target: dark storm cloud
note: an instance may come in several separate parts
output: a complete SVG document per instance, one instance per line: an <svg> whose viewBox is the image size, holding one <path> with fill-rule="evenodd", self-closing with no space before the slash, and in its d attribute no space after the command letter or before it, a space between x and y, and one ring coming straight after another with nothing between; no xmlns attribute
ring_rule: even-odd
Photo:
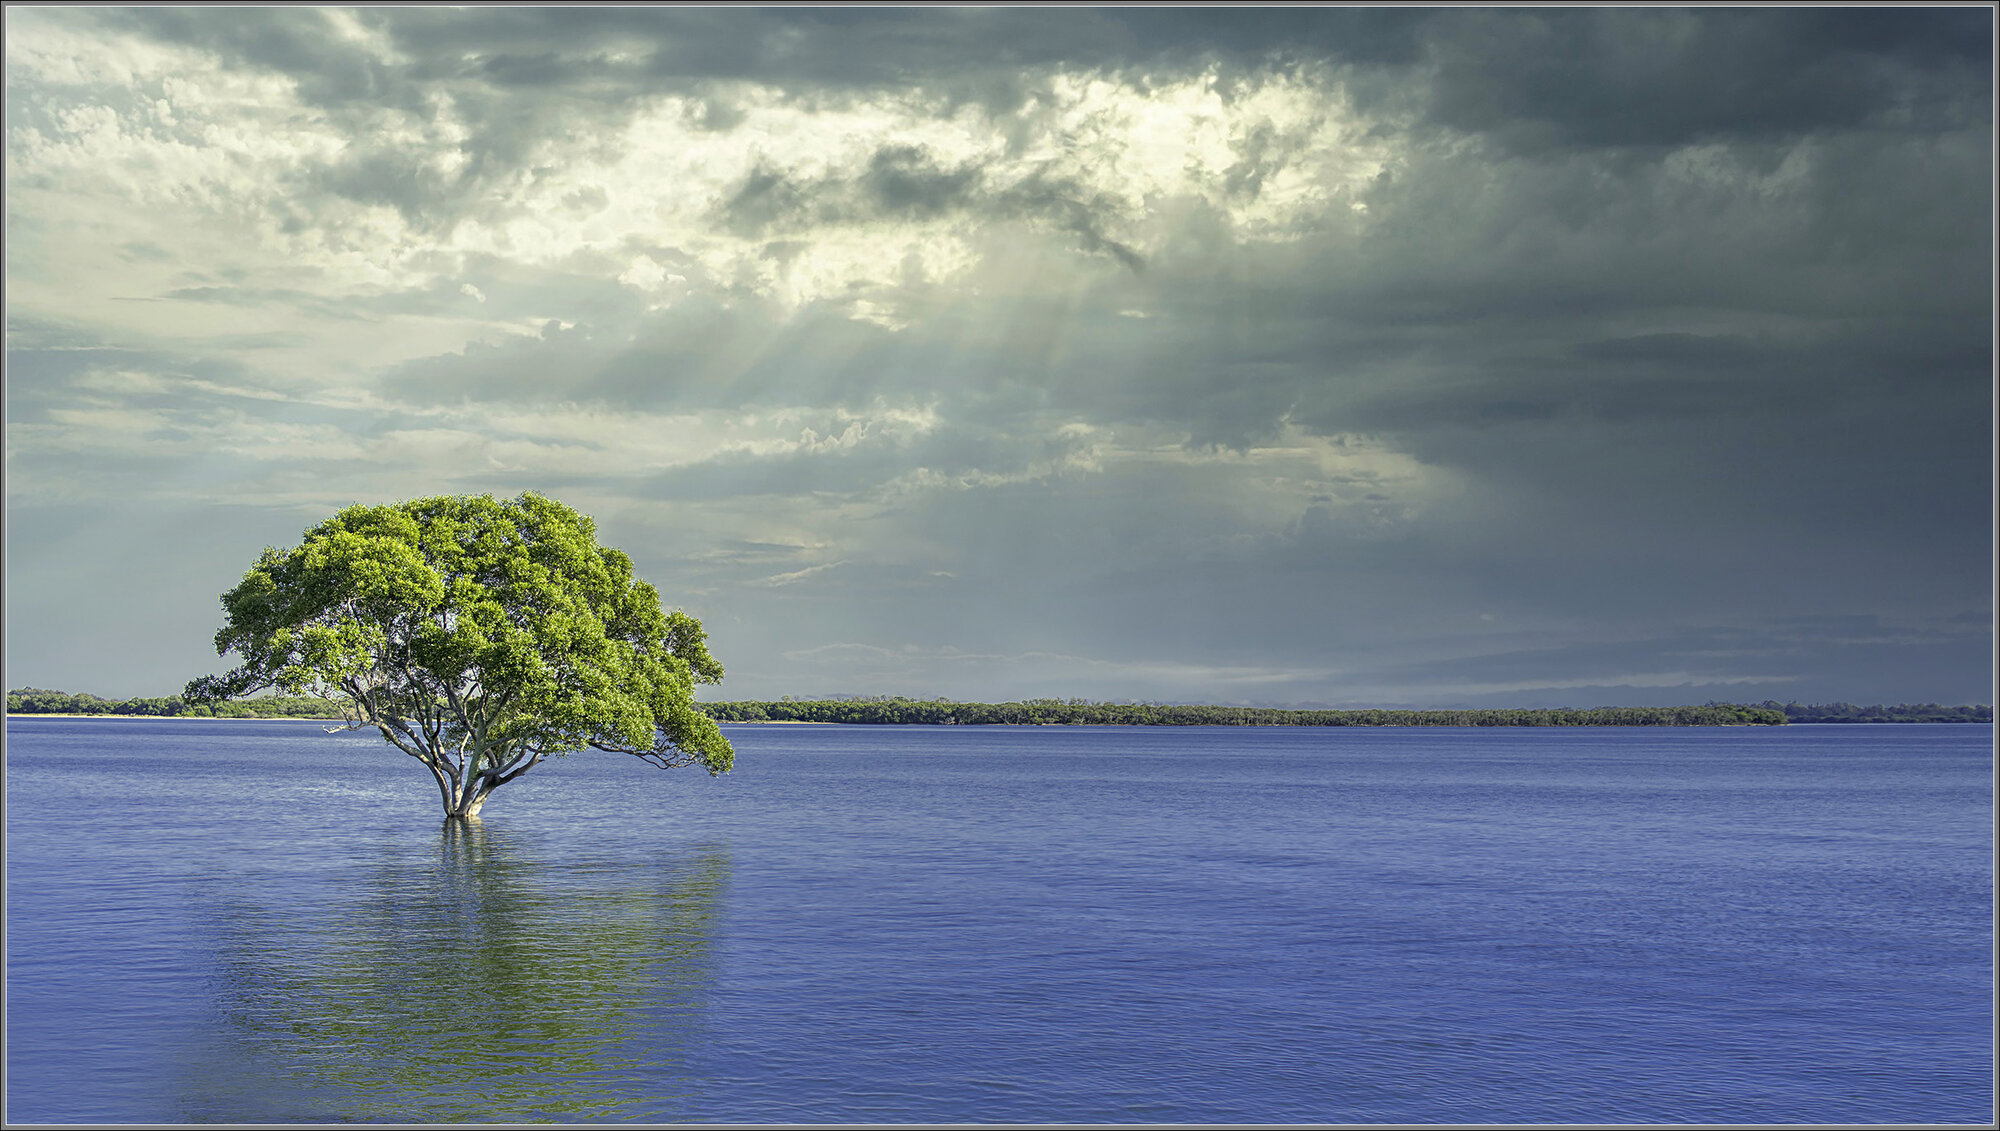
<svg viewBox="0 0 2000 1131"><path fill-rule="evenodd" d="M230 63L279 72L299 82L301 95L314 104L389 103L416 110L415 90L392 66L379 61L369 51L331 34L323 12L307 6L244 7L233 11L204 7L137 6L96 9L91 16L111 29L137 31L151 38L213 51ZM361 19L368 20L367 9L361 9Z"/></svg>
<svg viewBox="0 0 2000 1131"><path fill-rule="evenodd" d="M1055 22L1034 11L1002 8L899 9L895 8L669 9L575 7L490 9L448 16L403 14L388 24L400 48L426 54L442 46L481 54L487 75L539 87L578 81L581 61L624 51L637 57L631 70L662 80L742 79L803 88L934 85L966 95L1006 95L1014 90L1012 75L1041 67L1199 67L1219 58L1261 62L1270 56L1406 63L1417 58L1417 18L1393 11L1299 11L1082 8Z"/></svg>
<svg viewBox="0 0 2000 1131"><path fill-rule="evenodd" d="M1016 9L505 7L465 9L361 8L353 17L386 37L410 62L390 64L328 32L321 13L303 8L130 8L97 10L93 18L292 76L308 100L325 105L386 102L418 110L420 84L476 85L544 98L555 92L608 104L715 79L741 79L804 88L976 84L982 75L1052 67L1188 69L1219 61L1307 60L1389 73L1415 68L1432 71L1430 114L1437 123L1472 132L1537 133L1555 143L1661 145L1717 136L1763 136L1862 125L1894 112L1919 125L1979 120L1991 74L1989 10L1981 8L1657 9L1082 9L1051 21L1043 11Z"/></svg>
<svg viewBox="0 0 2000 1131"><path fill-rule="evenodd" d="M429 155L396 147L380 147L364 144L326 165L316 169L307 191L332 194L363 204L377 204L393 207L408 221L420 225L442 221L437 201L455 196L459 178L443 176L425 159Z"/></svg>
<svg viewBox="0 0 2000 1131"><path fill-rule="evenodd" d="M1718 134L1754 135L1856 125L1886 111L1958 114L1990 76L1989 14L1982 9L1513 9L1461 11L1414 9L1099 9L1070 12L1060 23L1029 9L686 9L525 8L376 11L370 14L406 52L433 58L447 49L495 85L542 89L594 85L607 72L665 80L746 79L783 85L876 87L966 81L965 76L1054 66L1190 68L1221 60L1245 64L1302 59L1365 68L1434 67L1436 121L1461 129L1545 127L1559 142L1665 145ZM292 19L273 27L223 32L217 37L267 66L314 68ZM334 92L364 89L360 79L324 80ZM159 19L189 38L199 37L184 17Z"/></svg>
<svg viewBox="0 0 2000 1131"><path fill-rule="evenodd" d="M1008 113L1049 68L1103 69L1156 79L1222 64L1240 69L1293 62L1338 69L1360 102L1410 126L1480 136L1530 154L1569 147L1662 147L1714 139L1760 142L1850 128L1929 131L1984 123L1990 86L1989 13L1979 9L1251 9L1104 9L1069 11L1058 22L1042 11L1009 9L361 8L351 14L402 54L394 63L330 30L326 16L308 8L136 8L93 9L90 17L292 77L304 101L359 118L390 106L427 121L439 111L433 96L446 92L471 134L458 143L467 163L449 177L359 133L350 151L314 174L313 190L396 207L410 220L442 226L480 199L482 185L512 172L540 145L565 142L586 123L593 133L669 92L708 98L707 117L725 129L736 115L720 82L766 83L802 97L920 88ZM893 214L952 206L971 171L929 166L920 155L885 150L847 196ZM1090 202L1054 183L993 204L1056 216L1092 249L1136 267L1137 255L1091 219ZM751 178L727 219L752 228L827 205L808 186Z"/></svg>
<svg viewBox="0 0 2000 1131"><path fill-rule="evenodd" d="M1875 9L1745 9L1593 8L1442 13L1427 25L1426 52L1437 69L1430 108L1432 121L1460 130L1494 134L1513 146L1674 145L1723 137L1768 137L1876 124L1959 126L1977 121L1991 77L1989 9Z"/></svg>
<svg viewBox="0 0 2000 1131"><path fill-rule="evenodd" d="M752 170L716 208L717 223L738 235L753 238L805 232L822 226L877 221L916 221L956 214L988 220L1022 219L1071 236L1078 251L1105 256L1136 272L1146 266L1142 254L1107 233L1107 214L1116 207L1100 193L1075 178L1039 170L1004 188L988 189L982 183L982 163L943 164L921 146L891 145L875 151L855 172L797 177L764 165Z"/></svg>
<svg viewBox="0 0 2000 1131"><path fill-rule="evenodd" d="M719 221L746 237L798 230L824 224L883 219L928 219L963 210L975 202L982 167L976 161L946 166L921 146L893 145L876 150L857 174L796 178L766 166L753 170L719 208Z"/></svg>

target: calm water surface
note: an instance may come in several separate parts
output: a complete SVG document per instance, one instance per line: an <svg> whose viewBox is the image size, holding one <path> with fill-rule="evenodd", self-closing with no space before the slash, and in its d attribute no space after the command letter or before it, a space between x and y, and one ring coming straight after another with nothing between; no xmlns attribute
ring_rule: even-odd
<svg viewBox="0 0 2000 1131"><path fill-rule="evenodd" d="M444 832L427 773L376 739L301 723L15 719L7 722L7 1119L13 1122L674 1121L719 1122L1985 1122L1993 1118L1993 731L1975 726L1799 726L1769 729L729 728L740 769L718 780L591 753L549 763L497 794L475 828Z"/></svg>

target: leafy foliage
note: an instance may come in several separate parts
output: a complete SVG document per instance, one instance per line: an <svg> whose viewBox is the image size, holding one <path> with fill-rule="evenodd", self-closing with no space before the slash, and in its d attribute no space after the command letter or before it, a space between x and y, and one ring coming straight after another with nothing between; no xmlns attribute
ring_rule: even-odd
<svg viewBox="0 0 2000 1131"><path fill-rule="evenodd" d="M218 654L242 656L240 667L189 683L184 695L189 704L214 705L266 687L338 703L353 726L369 725L432 771L449 816L474 816L489 793L549 757L589 747L632 754L662 766L699 765L716 774L731 768L734 751L712 721L692 704L694 687L723 678L698 621L682 612L665 613L655 588L635 578L629 556L597 545L592 521L558 502L530 492L505 502L491 496L427 498L388 506L353 506L309 530L293 550L269 549L222 601L228 620L215 639Z"/></svg>

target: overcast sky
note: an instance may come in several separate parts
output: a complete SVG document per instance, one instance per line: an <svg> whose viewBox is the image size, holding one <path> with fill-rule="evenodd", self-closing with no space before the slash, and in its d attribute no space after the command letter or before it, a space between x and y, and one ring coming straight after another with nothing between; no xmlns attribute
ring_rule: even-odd
<svg viewBox="0 0 2000 1131"><path fill-rule="evenodd" d="M1655 704L1731 700L1992 702L1992 12L1987 8L1443 9L10 8L6 8L7 684L160 695L213 670L219 598L256 559L343 505L442 494L545 492L590 514L668 600L702 619L729 678L707 698L888 694L1354 706Z"/></svg>

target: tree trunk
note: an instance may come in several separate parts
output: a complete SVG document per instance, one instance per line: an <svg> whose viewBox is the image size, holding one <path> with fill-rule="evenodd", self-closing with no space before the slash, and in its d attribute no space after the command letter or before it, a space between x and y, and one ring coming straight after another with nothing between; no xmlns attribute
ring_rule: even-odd
<svg viewBox="0 0 2000 1131"><path fill-rule="evenodd" d="M455 803L446 809L445 818L455 820L476 819L486 800L487 794L483 791L467 796L461 796L455 799Z"/></svg>
<svg viewBox="0 0 2000 1131"><path fill-rule="evenodd" d="M491 793L499 783L486 774L472 777L465 789L446 805L446 818L459 820L476 819Z"/></svg>

